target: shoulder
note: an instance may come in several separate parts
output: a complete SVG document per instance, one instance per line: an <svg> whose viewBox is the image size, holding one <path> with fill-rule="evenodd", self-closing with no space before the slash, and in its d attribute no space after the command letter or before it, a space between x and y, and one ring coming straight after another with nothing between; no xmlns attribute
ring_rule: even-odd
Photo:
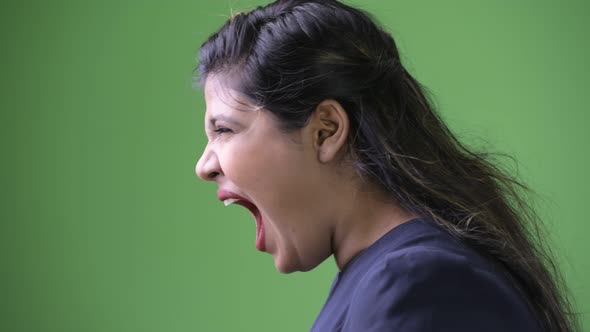
<svg viewBox="0 0 590 332"><path fill-rule="evenodd" d="M347 325L350 329L344 331L384 331L392 329L407 331L464 331L476 329L480 331L508 331L531 330L531 325L523 317L527 317L526 307L517 294L509 285L500 272L487 265L474 253L458 249L455 247L414 245L386 253L369 268L353 292Z"/></svg>
<svg viewBox="0 0 590 332"><path fill-rule="evenodd" d="M466 281L482 282L486 279L494 279L498 277L497 271L493 271L490 265L484 264L482 257L474 253L456 247L432 246L425 246L417 245L387 253L370 268L363 279L364 282L370 282L382 278L397 281L398 286L428 283L444 284L449 286L460 282L464 288Z"/></svg>
<svg viewBox="0 0 590 332"><path fill-rule="evenodd" d="M434 247L416 246L385 254L369 268L354 290L353 301L360 304L365 301L385 301L390 302L397 299L404 299L404 301L427 301L422 296L427 296L428 302L432 303L438 300L432 295L440 295L454 288L455 294L446 294L456 297L462 293L466 293L467 289L478 290L482 284L489 283L495 278L471 263L468 257L449 250ZM404 298L412 294L408 299Z"/></svg>

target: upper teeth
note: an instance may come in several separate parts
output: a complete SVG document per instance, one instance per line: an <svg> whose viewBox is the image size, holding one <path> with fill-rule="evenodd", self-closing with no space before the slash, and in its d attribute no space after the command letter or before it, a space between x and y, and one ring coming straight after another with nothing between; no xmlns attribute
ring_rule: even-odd
<svg viewBox="0 0 590 332"><path fill-rule="evenodd" d="M240 199L233 198L229 198L223 201L225 206L227 206L238 201Z"/></svg>

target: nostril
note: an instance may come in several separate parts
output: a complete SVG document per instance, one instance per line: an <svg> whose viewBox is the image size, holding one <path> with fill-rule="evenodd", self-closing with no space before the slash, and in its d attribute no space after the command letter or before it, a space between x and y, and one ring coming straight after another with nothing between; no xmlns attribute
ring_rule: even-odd
<svg viewBox="0 0 590 332"><path fill-rule="evenodd" d="M208 177L210 178L208 179L213 179L220 173L213 171L215 172L211 172Z"/></svg>

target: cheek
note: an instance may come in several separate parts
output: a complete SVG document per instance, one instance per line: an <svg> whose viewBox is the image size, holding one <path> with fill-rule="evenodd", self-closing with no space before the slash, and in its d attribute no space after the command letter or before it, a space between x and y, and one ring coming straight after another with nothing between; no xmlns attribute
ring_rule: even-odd
<svg viewBox="0 0 590 332"><path fill-rule="evenodd" d="M274 192L280 191L281 184L286 185L295 181L299 181L300 175L304 174L304 162L301 153L286 144L279 142L274 142L270 139L257 139L259 140L245 141L232 147L225 155L226 163L225 168L226 174L234 183L248 194L254 195L255 191L264 190L268 190Z"/></svg>
<svg viewBox="0 0 590 332"><path fill-rule="evenodd" d="M283 182L287 182L291 179L298 177L299 170L301 167L301 159L296 152L290 151L287 147L276 144L264 144L243 150L241 154L237 155L240 161L240 168L242 172L247 178L242 180L251 183L256 183L270 185L269 182L274 183L273 187Z"/></svg>

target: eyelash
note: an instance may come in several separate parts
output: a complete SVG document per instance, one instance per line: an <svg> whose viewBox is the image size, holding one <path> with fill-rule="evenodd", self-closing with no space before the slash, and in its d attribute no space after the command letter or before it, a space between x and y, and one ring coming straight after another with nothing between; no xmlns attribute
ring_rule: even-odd
<svg viewBox="0 0 590 332"><path fill-rule="evenodd" d="M221 127L220 127L217 129L213 131L219 134L230 132L231 132L231 130L227 128Z"/></svg>

